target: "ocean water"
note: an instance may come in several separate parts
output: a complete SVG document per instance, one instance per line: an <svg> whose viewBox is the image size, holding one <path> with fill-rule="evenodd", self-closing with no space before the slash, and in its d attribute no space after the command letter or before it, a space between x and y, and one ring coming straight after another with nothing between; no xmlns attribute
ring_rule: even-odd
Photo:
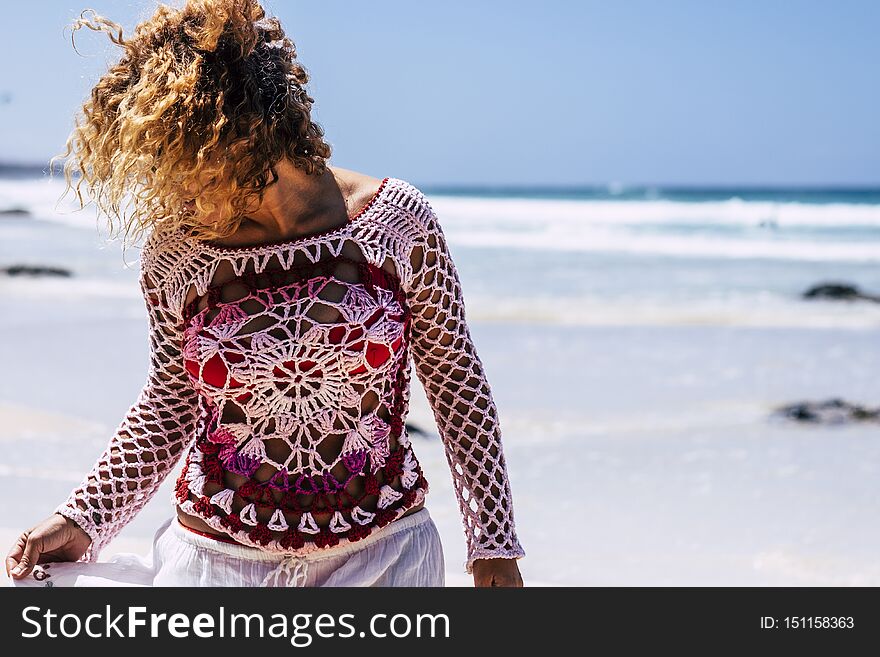
<svg viewBox="0 0 880 657"><path fill-rule="evenodd" d="M587 325L606 324L709 324L767 326L877 327L880 305L864 303L804 302L799 295L816 282L846 282L880 295L880 189L679 189L610 187L575 189L435 189L424 187L448 235L475 317L488 320ZM3 256L74 258L81 273L100 276L93 258L80 258L84 243L105 247L98 236L104 228L91 209L76 211L70 194L60 203L61 181L33 178L0 178L0 211L17 208L29 211L30 219L3 217ZM46 223L84 229L81 235L65 231L65 240L45 239ZM27 254L28 243L37 251Z"/></svg>
<svg viewBox="0 0 880 657"><path fill-rule="evenodd" d="M469 275L469 292L481 314L508 319L583 324L619 323L820 326L877 326L878 305L852 304L843 313L840 304L804 303L799 294L819 281L845 281L877 294L880 289L880 192L828 191L821 192L765 191L731 190L726 193L693 190L620 193L617 198L586 189L578 198L573 192L527 196L435 196L433 203L454 245L461 247L461 260Z"/></svg>
<svg viewBox="0 0 880 657"><path fill-rule="evenodd" d="M520 536L528 555L519 565L528 584L879 584L880 425L801 426L775 418L774 409L789 402L836 396L872 406L880 404L880 303L802 299L802 292L818 282L843 282L880 296L880 189L673 189L612 186L576 189L423 188L440 218L461 278L472 332L499 407ZM0 178L0 210L24 209L29 216L0 215L0 266L19 263L69 267L76 274L71 279L0 277L0 357L10 375L0 382L2 488L26 485L37 476L46 497L43 507L12 505L0 489L0 505L10 529L39 520L92 462L144 380L146 360L145 317L136 278L137 249L127 253L128 268L118 245L105 242L93 210L74 212L69 198L57 204L61 182L21 176ZM460 522L440 441L422 438L417 449L433 487L428 500L446 546L448 566L454 574L464 557ZM161 493L123 535L143 541L169 509ZM433 418L415 376L411 420L431 431ZM40 467L34 465L33 450L44 450Z"/></svg>

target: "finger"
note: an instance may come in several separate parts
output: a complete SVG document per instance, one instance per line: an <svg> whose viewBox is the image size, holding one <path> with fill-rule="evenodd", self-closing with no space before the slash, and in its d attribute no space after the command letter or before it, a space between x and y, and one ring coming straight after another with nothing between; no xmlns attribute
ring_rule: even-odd
<svg viewBox="0 0 880 657"><path fill-rule="evenodd" d="M13 568L17 566L22 556L27 539L26 534L22 534L18 538L6 557L6 569L7 575L10 575Z"/></svg>
<svg viewBox="0 0 880 657"><path fill-rule="evenodd" d="M38 562L41 551L41 545L42 541L37 537L30 535L24 548L23 554L17 566L12 571L13 577L20 578L25 577L30 574L33 568Z"/></svg>

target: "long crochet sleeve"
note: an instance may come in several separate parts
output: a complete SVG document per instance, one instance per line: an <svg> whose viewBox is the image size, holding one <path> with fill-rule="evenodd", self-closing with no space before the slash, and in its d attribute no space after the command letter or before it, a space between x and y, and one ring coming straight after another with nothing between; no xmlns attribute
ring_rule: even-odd
<svg viewBox="0 0 880 657"><path fill-rule="evenodd" d="M467 544L466 572L471 575L474 560L480 558L520 558L526 555L516 535L511 493L502 446L499 419L492 393L466 322L464 300L458 274L436 214L424 195L417 191L417 200L413 209L418 224L416 242L410 258L414 273L405 290L413 313L411 344L417 375L424 388L442 439L462 517Z"/></svg>
<svg viewBox="0 0 880 657"><path fill-rule="evenodd" d="M82 483L72 491L66 501L55 511L76 522L93 540L82 561L96 561L101 550L141 509L152 497L182 454L192 435L197 417L198 394L180 366L181 322L169 309L157 275L152 272L152 259L148 241L141 254L140 285L144 295L149 321L150 358L146 381L135 401L115 431L106 448Z"/></svg>

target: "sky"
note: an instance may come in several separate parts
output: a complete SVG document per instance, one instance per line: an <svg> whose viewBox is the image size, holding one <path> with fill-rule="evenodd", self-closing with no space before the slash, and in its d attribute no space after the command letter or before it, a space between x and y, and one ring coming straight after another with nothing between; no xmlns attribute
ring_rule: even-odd
<svg viewBox="0 0 880 657"><path fill-rule="evenodd" d="M880 3L874 0L701 2L680 0L532 1L501 0L425 2L386 0L381 2L264 0L266 11L279 17L312 79L307 88L315 101L314 114L333 150L331 164L379 177L396 176L426 185L590 185L611 183L665 185L880 185L880 87L878 83ZM104 34L79 30L74 52L67 26L87 7L123 25L124 35L154 11L156 0L6 2L0 34L0 161L44 162L62 150L77 110L109 63L122 53Z"/></svg>

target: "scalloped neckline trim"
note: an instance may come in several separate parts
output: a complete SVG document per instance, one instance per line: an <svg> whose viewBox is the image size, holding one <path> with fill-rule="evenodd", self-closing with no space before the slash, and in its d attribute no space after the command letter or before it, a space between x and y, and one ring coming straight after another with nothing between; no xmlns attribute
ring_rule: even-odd
<svg viewBox="0 0 880 657"><path fill-rule="evenodd" d="M343 232L353 226L375 208L378 201L387 189L394 177L386 176L367 203L343 224L326 230L283 240L256 245L238 246L216 246L205 241L192 238L181 231L179 227L175 227L175 231L187 244L195 244L200 248L220 254L234 254L272 250L285 246L305 243L310 241L321 240Z"/></svg>

